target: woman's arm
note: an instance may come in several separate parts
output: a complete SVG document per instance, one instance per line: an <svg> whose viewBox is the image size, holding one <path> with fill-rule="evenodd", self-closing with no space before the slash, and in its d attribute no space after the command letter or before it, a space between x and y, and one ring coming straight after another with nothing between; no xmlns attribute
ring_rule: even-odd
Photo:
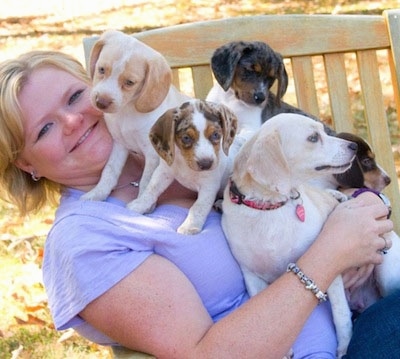
<svg viewBox="0 0 400 359"><path fill-rule="evenodd" d="M315 297L292 273L285 273L271 285L231 314L214 324L205 309L195 289L179 269L166 259L153 255L134 271L107 292L91 303L82 311L81 316L92 325L126 347L152 354L160 358L181 357L186 358L223 357L283 357L289 350L309 315L318 303ZM317 240L296 264L315 281L322 291L326 290L334 278L346 269L371 263L379 264L383 258L377 251L384 246L384 241L379 235L392 229L392 223L388 220L377 220L387 214L387 209L375 195L368 193L341 205L332 213ZM287 325L277 325L277 323L287 323Z"/></svg>

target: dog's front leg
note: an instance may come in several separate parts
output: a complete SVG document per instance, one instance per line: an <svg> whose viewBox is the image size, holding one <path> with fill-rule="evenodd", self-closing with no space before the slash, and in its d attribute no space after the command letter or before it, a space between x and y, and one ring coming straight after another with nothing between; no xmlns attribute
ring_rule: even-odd
<svg viewBox="0 0 400 359"><path fill-rule="evenodd" d="M330 301L332 309L333 320L335 325L338 343L337 354L337 358L342 358L342 356L346 354L347 348L351 338L352 333L352 329L351 312L347 300L345 293L342 277L338 275L335 279L330 286L327 291Z"/></svg>
<svg viewBox="0 0 400 359"><path fill-rule="evenodd" d="M153 150L152 150L145 155L145 164L144 168L140 182L139 191L139 196L144 193L151 180L156 169L157 169L160 162L160 158L157 153Z"/></svg>
<svg viewBox="0 0 400 359"><path fill-rule="evenodd" d="M156 205L159 196L166 190L169 185L173 182L174 178L173 174L170 168L165 162L161 161L155 170L151 178L149 183L143 191L136 199L127 204L127 208L131 210L141 214L148 213L152 212Z"/></svg>
<svg viewBox="0 0 400 359"><path fill-rule="evenodd" d="M80 197L81 199L86 200L103 200L107 198L116 186L118 182L119 177L128 158L129 152L125 146L114 140L111 153L109 158L102 172L101 177L97 185L91 190Z"/></svg>
<svg viewBox="0 0 400 359"><path fill-rule="evenodd" d="M207 186L202 188L198 192L198 198L194 203L189 210L188 215L183 223L178 227L177 232L181 234L189 235L199 233L202 229L208 215L212 208L216 198L219 188L215 186L211 187Z"/></svg>

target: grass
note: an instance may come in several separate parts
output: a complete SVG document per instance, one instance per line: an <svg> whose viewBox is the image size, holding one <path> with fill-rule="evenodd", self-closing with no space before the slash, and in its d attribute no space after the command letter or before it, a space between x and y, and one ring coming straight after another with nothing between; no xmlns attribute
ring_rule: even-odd
<svg viewBox="0 0 400 359"><path fill-rule="evenodd" d="M73 18L56 16L31 16L3 19L0 5L0 61L11 58L31 49L51 49L64 51L75 56L83 62L82 37L100 33L108 28L114 28L128 32L136 32L145 29L201 20L255 14L298 13L348 13L381 14L384 9L400 7L400 1L332 1L328 0L312 1L306 0L300 1L280 0L262 1L258 0L190 1L155 0L144 2L139 2L134 6L125 7L88 16L78 16ZM106 358L110 357L108 349L90 343L71 331L57 332L53 326L41 277L41 263L45 236L52 223L54 208L48 207L41 214L21 219L16 210L10 205L0 201L0 304L0 359L4 358L55 359ZM388 117L392 132L392 143L398 143L398 130L397 117L392 104L387 103ZM354 99L356 128L363 132L363 113L357 107L360 102L355 88ZM326 94L322 87L321 92L322 100Z"/></svg>

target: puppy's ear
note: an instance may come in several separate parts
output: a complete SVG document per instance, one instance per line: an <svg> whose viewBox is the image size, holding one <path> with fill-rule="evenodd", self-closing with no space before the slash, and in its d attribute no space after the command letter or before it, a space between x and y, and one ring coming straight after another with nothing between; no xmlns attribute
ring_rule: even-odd
<svg viewBox="0 0 400 359"><path fill-rule="evenodd" d="M248 172L256 182L266 188L270 188L275 191L285 194L291 190L290 175L290 169L283 151L280 136L277 130L266 134L260 134L257 138L252 147L247 163L247 168Z"/></svg>
<svg viewBox="0 0 400 359"><path fill-rule="evenodd" d="M233 80L236 67L239 61L243 54L243 42L232 42L218 48L214 53L211 59L211 64L212 70L217 81L222 88L227 91L231 85Z"/></svg>
<svg viewBox="0 0 400 359"><path fill-rule="evenodd" d="M236 134L238 121L236 115L225 106L221 104L217 104L217 108L220 115L223 133L222 149L226 155L228 155L230 147L234 140Z"/></svg>
<svg viewBox="0 0 400 359"><path fill-rule="evenodd" d="M94 77L95 69L97 61L103 48L105 44L105 40L101 37L100 39L96 41L90 53L89 62L89 73L92 80Z"/></svg>
<svg viewBox="0 0 400 359"><path fill-rule="evenodd" d="M277 64L278 62L277 69L277 78L278 84L277 89L276 100L276 104L279 108L281 105L281 100L286 92L287 91L288 81L288 77L282 56L278 53L275 53L277 58L276 57Z"/></svg>
<svg viewBox="0 0 400 359"><path fill-rule="evenodd" d="M135 106L138 111L144 113L152 111L160 105L167 95L172 81L172 73L168 63L163 56L159 55L148 61L147 66L144 83L138 98L135 103Z"/></svg>
<svg viewBox="0 0 400 359"><path fill-rule="evenodd" d="M149 134L149 137L152 144L159 156L166 161L169 166L174 162L175 146L174 139L177 110L175 109L170 109L161 116L159 118L152 127Z"/></svg>

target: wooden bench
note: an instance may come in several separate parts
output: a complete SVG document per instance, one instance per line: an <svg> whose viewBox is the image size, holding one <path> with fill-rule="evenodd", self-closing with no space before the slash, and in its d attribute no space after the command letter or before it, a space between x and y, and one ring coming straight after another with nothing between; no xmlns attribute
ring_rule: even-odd
<svg viewBox="0 0 400 359"><path fill-rule="evenodd" d="M399 90L400 70L400 9L384 11L382 15L265 15L239 17L186 24L151 30L133 34L139 39L160 52L166 57L173 71L175 85L183 91L203 100L214 83L210 63L211 56L216 48L228 42L237 40L252 41L264 41L284 56L290 77L289 82L293 87L294 94L292 100L285 97L286 101L325 120L337 130L355 133L363 136L373 147L377 155L377 160L392 178L392 182L385 191L392 203L395 228L400 233L400 197L387 111L391 112L395 119L392 124L397 129L397 116L400 104ZM88 60L91 47L98 37L84 38L85 55ZM356 88L348 88L353 82L357 82Z"/></svg>

